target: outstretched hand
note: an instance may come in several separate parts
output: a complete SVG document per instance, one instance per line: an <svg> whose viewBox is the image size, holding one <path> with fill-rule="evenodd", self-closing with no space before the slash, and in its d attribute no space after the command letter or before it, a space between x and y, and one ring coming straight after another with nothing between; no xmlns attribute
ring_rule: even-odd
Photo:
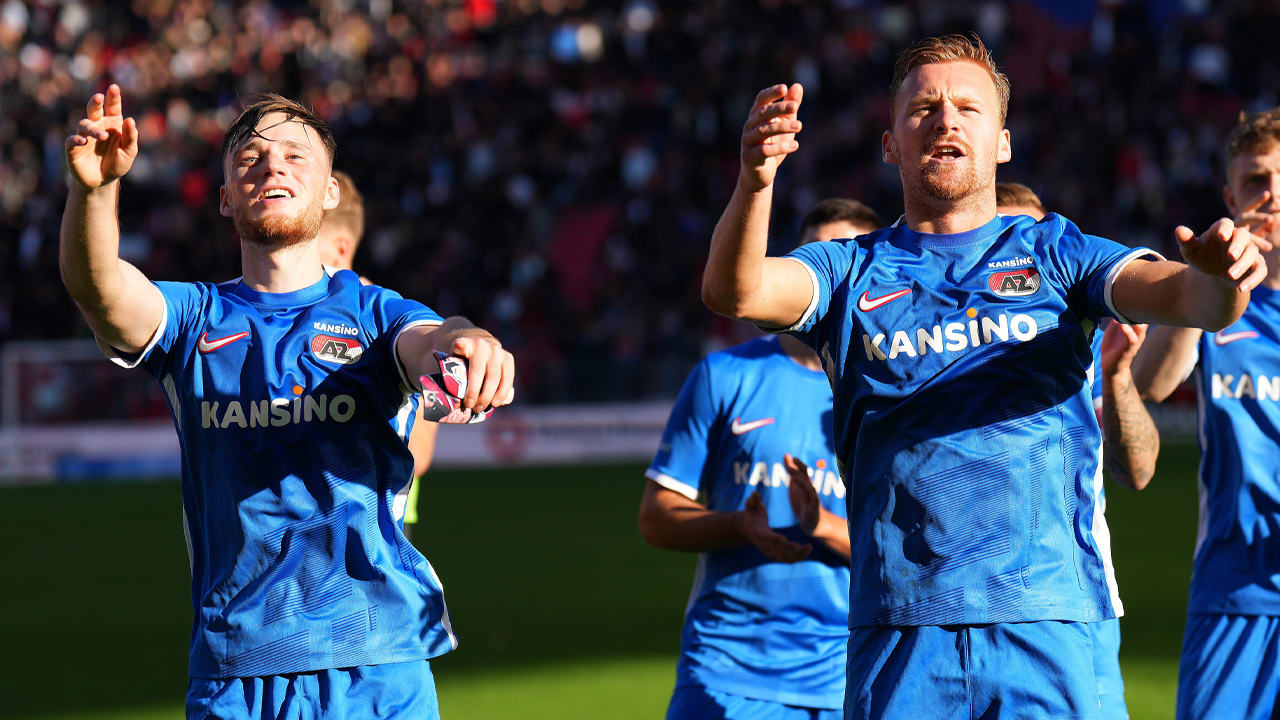
<svg viewBox="0 0 1280 720"><path fill-rule="evenodd" d="M1189 265L1234 287L1241 293L1247 293L1260 284L1267 276L1266 264L1260 253L1260 247L1265 241L1250 232L1244 227L1239 227L1231 218L1222 218L1214 223L1207 231L1198 236L1187 226L1179 226L1174 230L1183 256Z"/></svg>
<svg viewBox="0 0 1280 720"><path fill-rule="evenodd" d="M784 466L790 478L788 490L791 507L802 529L811 536L816 530L820 518L821 506L817 491L809 474L806 464L789 454L784 454Z"/></svg>
<svg viewBox="0 0 1280 720"><path fill-rule="evenodd" d="M748 497L745 508L740 514L741 531L748 541L770 559L778 562L791 563L797 562L808 556L812 549L811 545L795 543L770 528L766 509L758 490Z"/></svg>
<svg viewBox="0 0 1280 720"><path fill-rule="evenodd" d="M743 178L751 183L754 189L762 189L772 184L778 168L787 155L797 150L799 146L795 138L802 126L797 117L803 94L803 87L799 83L790 85L778 84L760 91L755 98L742 132L740 152Z"/></svg>
<svg viewBox="0 0 1280 720"><path fill-rule="evenodd" d="M1148 326L1144 324L1127 325L1116 321L1109 324L1105 329L1100 348L1101 370L1104 376L1112 376L1130 372L1132 362L1146 337Z"/></svg>
<svg viewBox="0 0 1280 720"><path fill-rule="evenodd" d="M1243 227L1255 236L1255 243L1263 253L1273 250L1275 244L1273 240L1280 232L1280 214L1259 211L1262 206L1266 204L1272 199L1271 191L1264 191L1259 197L1244 206L1234 221L1238 227Z"/></svg>
<svg viewBox="0 0 1280 720"><path fill-rule="evenodd" d="M476 413L510 404L514 399L514 356L504 349L499 341L489 333L476 329L455 339L451 348L452 354L465 358L468 362L468 382L465 396L462 400L462 407Z"/></svg>
<svg viewBox="0 0 1280 720"><path fill-rule="evenodd" d="M129 171L138 153L138 131L135 119L123 117L121 91L117 84L111 84L105 94L95 94L89 101L86 108L86 117L79 122L74 133L66 138L64 146L70 178L86 189L98 188L123 176Z"/></svg>

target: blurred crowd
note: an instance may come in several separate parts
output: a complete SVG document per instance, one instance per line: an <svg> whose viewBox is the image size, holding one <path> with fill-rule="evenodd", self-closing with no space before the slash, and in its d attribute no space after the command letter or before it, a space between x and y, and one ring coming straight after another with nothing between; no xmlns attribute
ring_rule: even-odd
<svg viewBox="0 0 1280 720"><path fill-rule="evenodd" d="M712 316L699 301L699 281L710 233L734 185L740 128L756 90L783 81L804 83L802 150L782 168L773 221L774 251L790 249L800 215L823 196L860 198L891 219L902 210L896 170L879 159L892 61L899 48L922 35L977 30L1011 78L1013 161L1000 169L1000 179L1024 182L1088 232L1165 249L1173 225L1204 227L1221 214L1222 140L1241 112L1280 104L1280 54L1273 49L1280 11L1277 0L1026 1L1022 2L713 0L505 0L254 0L0 0L0 271L0 340L87 337L88 331L60 285L56 239L64 197L63 140L90 95L114 80L124 88L125 112L140 121L142 152L123 189L121 253L154 279L223 280L239 276L238 245L230 222L217 215L221 136L247 94L271 89L307 102L332 124L339 143L336 166L352 174L366 201L367 233L355 264L362 273L447 315L460 313L493 330L518 356L522 402L601 401L673 395L696 358L749 332Z"/></svg>

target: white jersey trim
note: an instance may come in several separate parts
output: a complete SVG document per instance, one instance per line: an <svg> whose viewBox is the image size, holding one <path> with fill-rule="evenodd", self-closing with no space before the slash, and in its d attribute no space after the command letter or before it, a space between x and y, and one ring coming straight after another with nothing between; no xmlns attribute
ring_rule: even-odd
<svg viewBox="0 0 1280 720"><path fill-rule="evenodd" d="M663 488L676 492L692 500L697 500L698 494L698 489L677 479L653 469L647 469L645 476Z"/></svg>
<svg viewBox="0 0 1280 720"><path fill-rule="evenodd" d="M405 395L417 392L421 389L415 377L411 381L401 360L398 350L398 343L404 332L415 327L424 326L437 327L444 321L419 320L408 323L398 331L392 343L393 353L396 367L402 383L402 389Z"/></svg>
<svg viewBox="0 0 1280 720"><path fill-rule="evenodd" d="M808 306L797 321L789 327L772 327L757 325L758 329L768 333L777 334L796 331L805 325L812 316L818 305L820 293L820 285L815 272L806 262L794 257L783 258L799 263L805 270L811 279L812 295Z"/></svg>
<svg viewBox="0 0 1280 720"><path fill-rule="evenodd" d="M98 347L111 362L121 367L128 369L136 368L149 354L159 342L165 330L167 324L169 308L166 300L163 314L159 323L152 336L143 349L135 355L128 354L111 346L95 336L95 341Z"/></svg>
<svg viewBox="0 0 1280 720"><path fill-rule="evenodd" d="M1105 279L1104 292L1104 300L1107 307L1117 320L1125 324L1135 324L1131 320L1118 311L1113 302L1113 286L1116 279L1123 269L1134 260L1148 256L1153 256L1161 261L1167 260L1159 253L1146 248L1137 248L1124 256L1111 267Z"/></svg>

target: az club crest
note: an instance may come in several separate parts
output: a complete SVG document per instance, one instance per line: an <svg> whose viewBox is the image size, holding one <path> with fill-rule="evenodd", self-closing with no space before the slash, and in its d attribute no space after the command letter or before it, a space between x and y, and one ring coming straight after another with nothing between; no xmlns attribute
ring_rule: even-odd
<svg viewBox="0 0 1280 720"><path fill-rule="evenodd" d="M363 346L354 338L325 335L314 335L311 342L311 349L316 358L323 361L336 364L355 364L363 354Z"/></svg>
<svg viewBox="0 0 1280 720"><path fill-rule="evenodd" d="M989 287L991 291L1000 296L1025 296L1033 294L1039 290L1041 282L1040 273L1033 267L993 273L989 277Z"/></svg>

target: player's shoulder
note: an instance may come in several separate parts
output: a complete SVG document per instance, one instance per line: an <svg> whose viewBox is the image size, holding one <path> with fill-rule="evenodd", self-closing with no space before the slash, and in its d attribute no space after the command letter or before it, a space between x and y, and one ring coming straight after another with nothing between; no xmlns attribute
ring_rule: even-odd
<svg viewBox="0 0 1280 720"><path fill-rule="evenodd" d="M711 353L700 362L707 370L715 373L734 372L741 372L777 358L781 350L776 336L766 336L752 339L740 344Z"/></svg>

